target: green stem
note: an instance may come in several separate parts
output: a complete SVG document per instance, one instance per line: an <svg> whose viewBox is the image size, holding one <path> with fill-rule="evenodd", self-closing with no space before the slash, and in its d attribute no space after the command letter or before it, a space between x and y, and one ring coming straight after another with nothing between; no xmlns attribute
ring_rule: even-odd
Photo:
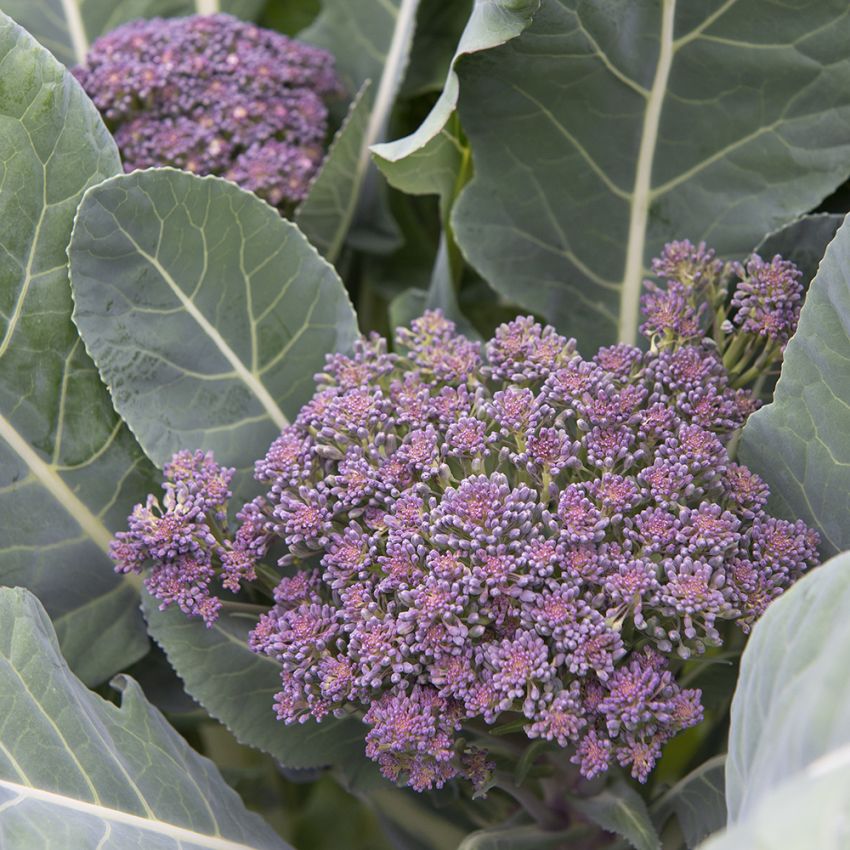
<svg viewBox="0 0 850 850"><path fill-rule="evenodd" d="M499 788L515 800L542 829L553 830L563 826L559 818L547 807L543 801L527 788L520 788L515 785L511 776L498 770L494 776L494 787Z"/></svg>

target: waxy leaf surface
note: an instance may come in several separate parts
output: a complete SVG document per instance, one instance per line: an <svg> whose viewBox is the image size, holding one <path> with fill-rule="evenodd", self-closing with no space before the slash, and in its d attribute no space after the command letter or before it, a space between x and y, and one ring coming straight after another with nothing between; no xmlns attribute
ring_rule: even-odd
<svg viewBox="0 0 850 850"><path fill-rule="evenodd" d="M313 375L323 369L326 352L349 349L356 336L356 319L345 289L333 268L320 257L295 226L254 195L214 176L202 178L172 169L153 169L112 178L88 192L80 205L69 250L75 303L74 320L112 394L113 402L151 458L160 465L181 447L213 450L220 462L246 470L264 453L273 439L314 393Z"/></svg>
<svg viewBox="0 0 850 850"><path fill-rule="evenodd" d="M726 776L728 830L700 845L703 850L795 850L802 847L835 850L847 847L850 834L847 812L850 807L850 684L846 672L850 663L850 623L846 613L850 604L850 552L836 556L797 583L771 605L755 627L742 658L739 683L732 705Z"/></svg>
<svg viewBox="0 0 850 850"><path fill-rule="evenodd" d="M38 848L96 848L100 850L202 850L286 850L287 846L257 815L248 812L213 763L197 754L146 699L135 680L119 675L113 684L123 693L120 708L90 691L72 674L61 655L49 620L37 599L23 589L0 589L0 729L0 845L6 850L32 850Z"/></svg>
<svg viewBox="0 0 850 850"><path fill-rule="evenodd" d="M344 122L338 131L306 198L296 212L295 221L308 240L324 257L333 262L342 248L357 207L359 193L369 162L363 155L371 111L371 81L366 81L354 99Z"/></svg>
<svg viewBox="0 0 850 850"><path fill-rule="evenodd" d="M459 169L462 153L461 142L448 126L458 100L459 84L454 64L465 55L494 48L517 36L527 27L541 0L476 0L455 52L440 96L418 129L405 138L372 146L376 162L391 184L408 193L417 194L439 194L445 198L449 195Z"/></svg>
<svg viewBox="0 0 850 850"><path fill-rule="evenodd" d="M652 807L653 820L660 829L672 814L677 818L687 848L694 848L708 836L722 829L726 825L727 813L725 797L725 754L710 759L684 777L663 795Z"/></svg>
<svg viewBox="0 0 850 850"><path fill-rule="evenodd" d="M810 768L815 762L850 745L850 635L850 553L837 556L813 571L772 604L756 625L742 658L739 682L732 705L726 783L729 823L735 823L749 816L769 793Z"/></svg>
<svg viewBox="0 0 850 850"><path fill-rule="evenodd" d="M112 532L121 528L133 504L148 487L152 468L116 413L71 321L72 304L66 253L75 210L86 188L121 170L115 145L86 95L58 62L18 26L0 14L0 219L3 223L0 249L0 584L26 586L40 598L53 619L64 652L74 670L88 683L100 682L143 655L148 646L139 612L137 591L128 578L115 575L107 551Z"/></svg>
<svg viewBox="0 0 850 850"><path fill-rule="evenodd" d="M821 551L827 556L850 548L850 356L850 225L845 221L829 245L807 293L796 334L786 348L781 375L775 389L774 401L751 416L743 432L740 449L742 460L765 479L771 488L771 506L777 514L793 519L801 518L818 530L821 536Z"/></svg>
<svg viewBox="0 0 850 850"><path fill-rule="evenodd" d="M529 29L503 46L463 58L458 64L461 121L473 148L475 176L456 205L453 220L456 237L468 259L500 293L576 336L585 352L616 339L632 342L638 332L640 287L650 260L671 238L704 239L722 254L746 254L769 231L812 208L846 178L850 161L850 6L819 0L636 0L627 4L607 0L544 0Z"/></svg>
<svg viewBox="0 0 850 850"><path fill-rule="evenodd" d="M350 117L345 142L336 155L351 162L349 175L338 173L339 169L331 168L329 176L339 179L340 214L328 219L321 229L333 231L332 238L324 245L325 237L319 236L319 249L331 262L335 262L346 235L350 244L367 251L387 252L398 245L398 227L389 209L385 186L370 163L369 147L385 138L389 117L402 83L409 58L420 0L323 0L321 15L298 37L327 49L334 56L337 70L344 85L350 93L360 92L359 103ZM318 207L327 210L327 187L319 186ZM304 206L310 207L314 204L309 196ZM307 225L315 232L316 221ZM362 90L367 81L371 84L366 92Z"/></svg>

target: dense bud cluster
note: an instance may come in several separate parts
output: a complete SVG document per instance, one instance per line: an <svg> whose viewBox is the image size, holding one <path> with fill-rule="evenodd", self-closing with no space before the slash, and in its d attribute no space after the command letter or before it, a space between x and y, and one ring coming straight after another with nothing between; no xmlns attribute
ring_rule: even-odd
<svg viewBox="0 0 850 850"><path fill-rule="evenodd" d="M600 349L591 360L580 357L573 342L525 317L501 326L484 348L460 335L439 312L429 312L398 335L403 353L391 354L379 338L360 341L353 356L331 355L313 398L255 466L266 493L242 508L234 538L211 532L227 488L227 470L213 474L206 455L183 453L169 471L165 515L140 506L114 547L121 569L140 569L152 560L151 591L209 620L215 606L202 564L232 587L278 546L284 576L273 590L274 603L251 632L251 647L281 662L282 686L276 698L277 715L287 723L357 711L368 725L367 753L389 778L424 790L461 775L481 786L489 773L486 754L464 742L463 726L519 723L527 735L570 747L582 775L592 778L617 762L644 782L667 739L701 720L700 691L682 688L674 678L683 660L721 643L720 621L734 621L745 630L816 558L817 535L801 522L782 521L765 513L768 489L758 476L729 458L729 441L757 404L749 390L733 387L717 344L703 338L696 292L703 278L719 273L706 249L679 242L666 252L655 269L671 279L666 289L651 285L644 303L650 351L620 344ZM754 259L732 308L752 319L764 264ZM758 303L786 317L791 298ZM177 576L195 583L195 597ZM796 282L775 259L772 267Z"/></svg>
<svg viewBox="0 0 850 850"><path fill-rule="evenodd" d="M94 42L84 64L73 72L101 112L118 145L126 170L169 165L200 174L213 174L230 179L287 213L302 199L323 158L327 132L326 98L339 93L340 87L329 53L223 14L182 18L138 20L115 29Z"/></svg>

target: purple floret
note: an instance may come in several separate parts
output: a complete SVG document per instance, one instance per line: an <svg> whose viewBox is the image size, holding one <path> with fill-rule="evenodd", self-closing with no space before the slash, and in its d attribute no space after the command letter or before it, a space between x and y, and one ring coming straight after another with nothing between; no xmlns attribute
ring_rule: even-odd
<svg viewBox="0 0 850 850"><path fill-rule="evenodd" d="M333 354L317 380L316 394L255 467L266 493L243 507L235 535L221 528L231 471L219 469L207 454L182 453L169 466L165 500L138 506L113 550L119 569L137 571L152 563L150 590L164 602L211 621L225 602L211 595L215 580L231 591L260 573L258 561L274 552L261 577L281 571L272 602L251 633L251 647L279 661L282 681L273 710L287 724L355 713L368 725L367 752L389 779L423 790L465 777L479 793L488 783L493 766L467 735L498 723L571 750L572 760L588 780L617 763L645 782L666 741L702 719L699 690L683 689L676 679L684 660L721 645L723 620L748 630L770 602L817 561L817 535L803 524L772 518L765 511L769 489L759 477L729 457L734 435L754 405L751 391L733 387L718 347L674 322L647 352L623 344L601 349L593 360L582 360L572 342L525 316L501 327L484 347L459 336L441 312L429 312L398 333L404 351L391 354L379 339L361 340L352 355ZM725 269L704 246L677 243L655 266L692 290L715 286Z"/></svg>
<svg viewBox="0 0 850 850"><path fill-rule="evenodd" d="M157 166L173 166L202 175L213 174L232 180L288 215L304 196L322 161L328 132L326 102L342 92L329 53L224 14L167 19L156 18L129 22L94 41L84 63L73 72L101 112L119 147L126 171Z"/></svg>

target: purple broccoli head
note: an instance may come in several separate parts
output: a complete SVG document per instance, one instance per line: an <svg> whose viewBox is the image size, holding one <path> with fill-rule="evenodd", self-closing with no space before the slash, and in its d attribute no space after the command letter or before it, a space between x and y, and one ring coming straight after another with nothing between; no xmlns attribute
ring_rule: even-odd
<svg viewBox="0 0 850 850"><path fill-rule="evenodd" d="M451 322L433 311L399 331L400 353L390 353L380 338L361 339L352 356L331 355L313 397L254 470L267 492L243 508L233 535L220 522L229 471L215 472L207 455L182 453L167 470L166 510L160 515L141 505L114 546L121 569L154 565L147 583L153 594L209 621L222 603L210 588L215 575L230 589L251 578L263 559L276 561L280 582L251 635L251 647L280 662L282 679L274 710L286 724L356 711L369 726L367 752L389 778L423 790L463 776L481 790L493 765L463 730L498 724L572 750L572 760L588 779L617 763L645 782L665 742L703 717L699 690L682 688L676 677L684 661L721 644L724 620L748 630L769 603L818 560L816 532L765 513L768 490L761 478L729 457L732 439L757 403L749 389L735 386L722 358L722 347L698 332L700 312L693 292L715 284L722 269L705 249L678 242L665 253L658 270L675 274L672 317L691 311L688 325L660 319L663 291L654 286L646 305L650 351L617 344L583 360L572 341L524 316L500 327L484 347L457 335ZM740 328L746 343L758 344L759 335ZM766 279L758 262L749 274ZM791 284L797 279L773 262Z"/></svg>
<svg viewBox="0 0 850 850"><path fill-rule="evenodd" d="M183 18L139 20L120 27L96 40L82 65L73 71L113 132L127 171L155 166L173 166L196 173L222 176L259 195L286 215L302 200L322 161L328 129L326 100L341 93L332 58L328 52L224 14Z"/></svg>

